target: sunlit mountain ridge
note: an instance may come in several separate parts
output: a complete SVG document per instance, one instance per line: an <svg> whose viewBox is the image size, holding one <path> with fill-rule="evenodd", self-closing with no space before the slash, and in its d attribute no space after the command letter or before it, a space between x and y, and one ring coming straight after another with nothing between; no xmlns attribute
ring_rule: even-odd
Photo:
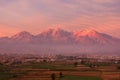
<svg viewBox="0 0 120 80"><path fill-rule="evenodd" d="M104 53L109 54L107 53L114 54L119 54L120 44L120 39L118 38L113 37L107 34L98 32L94 30L79 30L74 32L70 32L62 29L56 28L58 29L48 29L36 35L34 35L28 32L24 31L18 33L10 37L1 37L0 40L0 52L2 53L4 52L9 53L7 52L14 53L12 52L19 53Z"/></svg>

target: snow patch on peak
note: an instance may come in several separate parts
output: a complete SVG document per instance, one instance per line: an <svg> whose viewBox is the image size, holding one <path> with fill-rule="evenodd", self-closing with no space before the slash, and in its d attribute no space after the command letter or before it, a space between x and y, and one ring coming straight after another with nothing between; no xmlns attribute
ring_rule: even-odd
<svg viewBox="0 0 120 80"><path fill-rule="evenodd" d="M33 34L30 34L30 33L26 31L21 31L23 32L20 32L16 34L13 36L11 37L15 37L26 36L31 36Z"/></svg>
<svg viewBox="0 0 120 80"><path fill-rule="evenodd" d="M94 30L90 30L86 29L88 30L82 30L74 32L74 36L79 36L77 37L84 36L90 36L95 37L98 33L98 32Z"/></svg>
<svg viewBox="0 0 120 80"><path fill-rule="evenodd" d="M31 40L33 37L33 35L26 31L24 31L17 33L17 34L12 36L11 39L17 40L21 40L26 42Z"/></svg>
<svg viewBox="0 0 120 80"><path fill-rule="evenodd" d="M59 28L54 28L56 29L48 29L41 33L42 35L54 37L57 36L65 36L70 35L70 32L64 30Z"/></svg>

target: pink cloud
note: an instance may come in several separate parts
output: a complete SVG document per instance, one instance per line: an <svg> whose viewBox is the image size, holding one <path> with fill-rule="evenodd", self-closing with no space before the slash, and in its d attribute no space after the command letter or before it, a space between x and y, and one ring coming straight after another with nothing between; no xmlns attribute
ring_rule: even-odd
<svg viewBox="0 0 120 80"><path fill-rule="evenodd" d="M9 35L6 31L9 30L11 30L11 32L15 32L16 29L20 31L21 30L27 30L31 32L36 33L41 31L49 27L58 27L58 26L63 28L68 29L72 31L79 29L87 28L94 29L112 34L113 35L119 37L120 34L118 30L120 25L119 20L120 22L119 13L119 0L49 0L51 1L45 0L14 0L16 1L8 2L4 2L4 5L0 5L0 19L1 17L0 24L8 25L6 26L8 27L0 27L2 32ZM3 2L0 1L2 4Z"/></svg>

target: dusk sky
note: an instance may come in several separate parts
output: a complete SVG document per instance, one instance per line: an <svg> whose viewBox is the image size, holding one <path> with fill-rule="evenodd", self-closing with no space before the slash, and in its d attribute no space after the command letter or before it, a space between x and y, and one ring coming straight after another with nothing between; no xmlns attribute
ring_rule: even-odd
<svg viewBox="0 0 120 80"><path fill-rule="evenodd" d="M92 29L96 30L100 32L106 33L116 37L119 37L120 39L120 0L0 0L0 36L9 36L13 35L18 32L23 31L27 31L32 33L35 34L39 33L44 30L48 28L61 28L70 31L76 31L80 29Z"/></svg>

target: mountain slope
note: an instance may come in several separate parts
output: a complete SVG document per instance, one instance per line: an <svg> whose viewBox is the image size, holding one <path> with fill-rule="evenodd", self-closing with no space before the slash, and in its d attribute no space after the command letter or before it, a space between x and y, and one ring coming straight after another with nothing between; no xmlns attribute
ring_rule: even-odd
<svg viewBox="0 0 120 80"><path fill-rule="evenodd" d="M16 41L29 42L33 40L34 36L28 32L24 31L20 32L12 36L11 39Z"/></svg>
<svg viewBox="0 0 120 80"><path fill-rule="evenodd" d="M120 40L116 38L113 38L113 37L103 33L100 33L94 30L79 30L81 31L77 31L73 33L73 38L74 36L75 41L79 43L79 42L89 44L115 44L117 40L118 41Z"/></svg>
<svg viewBox="0 0 120 80"><path fill-rule="evenodd" d="M56 29L48 29L44 31L38 35L36 36L39 40L40 41L47 43L62 43L60 44L65 43L69 42L70 38L70 37L72 33L58 28Z"/></svg>
<svg viewBox="0 0 120 80"><path fill-rule="evenodd" d="M39 53L62 53L60 54L69 53L102 53L106 54L111 53L111 54L115 53L116 54L120 54L119 49L120 51L120 39L116 38L113 37L103 33L98 32L94 30L81 30L73 32L69 32L61 29L50 29L46 30L37 35L33 35L28 32L25 31L18 33L15 35L11 37L4 37L0 38L0 52L5 53Z"/></svg>

